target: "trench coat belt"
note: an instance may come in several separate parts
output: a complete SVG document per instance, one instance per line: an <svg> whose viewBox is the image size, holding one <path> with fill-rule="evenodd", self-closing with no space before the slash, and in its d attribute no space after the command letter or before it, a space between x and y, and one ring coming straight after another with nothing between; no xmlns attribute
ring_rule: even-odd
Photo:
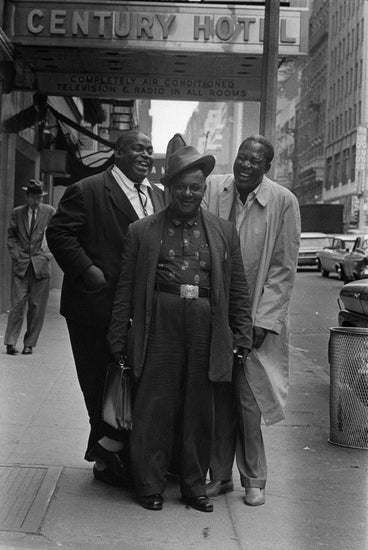
<svg viewBox="0 0 368 550"><path fill-rule="evenodd" d="M182 298L193 299L205 297L206 298L210 297L210 289L205 287L200 287L197 285L182 284L182 285L174 283L168 282L155 282L155 289L163 292L172 293L178 295Z"/></svg>

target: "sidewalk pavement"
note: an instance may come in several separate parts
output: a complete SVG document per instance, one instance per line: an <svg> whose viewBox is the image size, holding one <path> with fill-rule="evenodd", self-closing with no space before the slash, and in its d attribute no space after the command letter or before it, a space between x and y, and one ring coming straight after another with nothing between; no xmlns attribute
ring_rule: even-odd
<svg viewBox="0 0 368 550"><path fill-rule="evenodd" d="M329 380L323 365L316 365L294 340L291 352L291 384L287 417L282 423L263 429L269 468L266 505L254 508L244 505L238 473L234 466L235 492L214 498L214 513L205 514L186 507L181 503L177 483L168 482L163 512L152 512L137 506L129 492L94 481L90 464L82 460L88 433L88 422L77 380L64 319L58 313L59 291L51 291L46 322L38 345L31 356L7 356L2 344L0 350L0 431L2 443L0 447L0 548L35 550L62 548L70 549L171 550L193 549L198 550L313 550L321 548L335 550L368 550L368 451L345 448L329 444ZM6 315L0 315L0 345L5 331Z"/></svg>

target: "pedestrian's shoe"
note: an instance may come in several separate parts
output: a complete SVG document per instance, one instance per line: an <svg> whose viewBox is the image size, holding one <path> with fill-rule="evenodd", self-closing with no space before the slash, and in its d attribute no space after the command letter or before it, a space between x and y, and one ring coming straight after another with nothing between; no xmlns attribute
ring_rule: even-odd
<svg viewBox="0 0 368 550"><path fill-rule="evenodd" d="M98 470L94 465L93 470L94 478L97 480L112 486L121 487L128 489L132 489L133 484L129 475L124 479L120 477L115 475L108 467L103 470Z"/></svg>
<svg viewBox="0 0 368 550"><path fill-rule="evenodd" d="M16 349L14 345L10 344L9 343L6 347L6 353L9 355L14 355L18 354L18 350Z"/></svg>
<svg viewBox="0 0 368 550"><path fill-rule="evenodd" d="M33 353L32 347L31 346L27 346L25 345L23 349L22 354L27 355L29 355Z"/></svg>
<svg viewBox="0 0 368 550"><path fill-rule="evenodd" d="M161 494L153 494L155 495L142 496L138 496L137 499L138 503L144 508L151 510L162 510L163 504L163 498Z"/></svg>
<svg viewBox="0 0 368 550"><path fill-rule="evenodd" d="M265 489L254 487L247 487L245 490L245 496L244 500L245 504L249 505L250 506L256 506L263 505L265 502Z"/></svg>
<svg viewBox="0 0 368 550"><path fill-rule="evenodd" d="M230 479L231 480L219 481L212 481L206 484L206 495L209 497L215 497L221 494L223 494L234 491L234 485L232 480Z"/></svg>
<svg viewBox="0 0 368 550"><path fill-rule="evenodd" d="M129 477L129 471L118 452L109 451L102 446L98 443L95 443L91 449L88 452L86 456L87 459L93 461L99 460L103 462L109 469L113 473L117 476L126 481Z"/></svg>
<svg viewBox="0 0 368 550"><path fill-rule="evenodd" d="M204 512L212 512L213 510L213 505L210 501L208 497L204 495L200 495L202 496L192 497L182 497L183 502L187 505L199 511Z"/></svg>

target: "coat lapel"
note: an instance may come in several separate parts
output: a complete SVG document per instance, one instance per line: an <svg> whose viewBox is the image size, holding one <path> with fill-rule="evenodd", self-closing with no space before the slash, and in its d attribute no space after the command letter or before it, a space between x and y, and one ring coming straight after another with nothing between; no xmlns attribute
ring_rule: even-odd
<svg viewBox="0 0 368 550"><path fill-rule="evenodd" d="M153 296L155 278L157 265L160 251L162 232L165 216L164 212L160 212L158 216L153 216L145 231L145 247L144 254L147 264L146 294L148 296Z"/></svg>
<svg viewBox="0 0 368 550"><path fill-rule="evenodd" d="M225 183L224 188L220 191L219 196L219 216L224 219L230 219L230 216L234 198L234 180L232 176Z"/></svg>
<svg viewBox="0 0 368 550"><path fill-rule="evenodd" d="M26 205L22 208L21 217L22 229L25 235L29 236L30 234L30 230L28 216L28 206Z"/></svg>
<svg viewBox="0 0 368 550"><path fill-rule="evenodd" d="M104 175L105 186L108 190L111 200L114 204L123 214L130 222L132 222L138 219L138 216L126 195L120 187L111 173L111 169L108 169Z"/></svg>
<svg viewBox="0 0 368 550"><path fill-rule="evenodd" d="M208 212L202 209L202 216L203 224L205 228L209 247L211 254L211 289L212 299L214 304L218 302L218 295L221 284L220 285L221 277L221 270L222 262L227 259L222 257L223 253L223 247L219 237L219 233L218 229L214 227L214 220Z"/></svg>

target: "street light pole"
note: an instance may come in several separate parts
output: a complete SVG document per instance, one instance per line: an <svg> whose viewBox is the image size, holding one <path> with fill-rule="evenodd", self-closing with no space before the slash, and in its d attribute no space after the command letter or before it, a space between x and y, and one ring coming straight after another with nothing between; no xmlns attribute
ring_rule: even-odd
<svg viewBox="0 0 368 550"><path fill-rule="evenodd" d="M279 24L280 0L265 0L264 36L262 64L261 87L260 126L260 133L266 137L275 146L276 132L276 116L277 94L278 47L279 43ZM271 166L270 176L273 177L273 170Z"/></svg>

